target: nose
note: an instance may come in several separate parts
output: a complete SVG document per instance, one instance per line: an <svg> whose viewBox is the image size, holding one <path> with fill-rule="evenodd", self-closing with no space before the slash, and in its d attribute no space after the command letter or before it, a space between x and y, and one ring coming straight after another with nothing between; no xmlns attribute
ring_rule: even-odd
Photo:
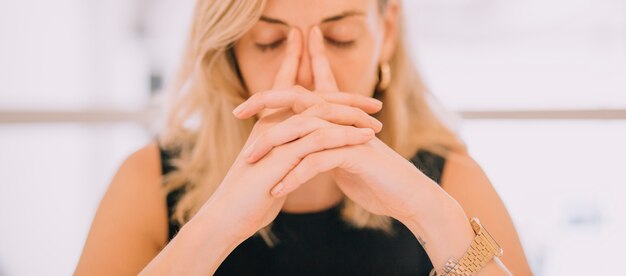
<svg viewBox="0 0 626 276"><path fill-rule="evenodd" d="M302 41L303 46L298 67L296 79L296 84L301 86L309 90L314 90L314 79L312 67L308 47L308 36L304 35Z"/></svg>

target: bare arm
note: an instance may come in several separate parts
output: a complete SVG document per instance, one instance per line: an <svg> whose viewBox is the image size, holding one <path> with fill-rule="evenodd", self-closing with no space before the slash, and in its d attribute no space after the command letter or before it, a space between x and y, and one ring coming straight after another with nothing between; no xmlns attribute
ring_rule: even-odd
<svg viewBox="0 0 626 276"><path fill-rule="evenodd" d="M159 252L166 242L167 238L167 225L165 200L160 187L160 168L158 150L155 144L151 144L135 152L123 162L107 190L100 203L92 224L80 259L75 272L76 275L127 275L136 274Z"/></svg>
<svg viewBox="0 0 626 276"><path fill-rule="evenodd" d="M212 219L209 212L202 223L188 222L168 245L167 216L165 196L161 188L160 156L156 144L150 144L131 155L120 167L102 200L96 214L74 275L136 275L140 272L145 275L156 274L169 274L175 275L199 274L204 275L216 268L241 240L230 239L219 229L206 222ZM214 225L219 226L219 220L213 220ZM196 267L192 265L202 265L206 267ZM201 218L194 218L197 222Z"/></svg>
<svg viewBox="0 0 626 276"><path fill-rule="evenodd" d="M470 225L468 217L478 217L482 225L486 227L503 249L505 254L500 258L496 257L482 268L478 275L532 275L512 220L497 193L482 170L472 158L465 154L449 153L441 182L443 190L436 185L431 186L430 192L421 196L426 205L420 209L432 210L426 213L415 212L417 216L404 222L422 244L438 272L450 257L460 259L467 250L475 234Z"/></svg>
<svg viewBox="0 0 626 276"><path fill-rule="evenodd" d="M139 275L213 275L220 265L225 259L245 238L234 235L234 233L227 233L225 227L219 224L219 214L215 212L208 213L200 213L182 227L176 236L148 265ZM221 210L218 205L209 204L211 210Z"/></svg>
<svg viewBox="0 0 626 276"><path fill-rule="evenodd" d="M461 205L468 217L478 217L483 225L488 229L504 250L503 256L490 263L491 267L501 261L512 274L517 275L532 275L532 273L513 222L505 206L487 176L481 168L468 154L452 154L448 156L442 180L442 188Z"/></svg>

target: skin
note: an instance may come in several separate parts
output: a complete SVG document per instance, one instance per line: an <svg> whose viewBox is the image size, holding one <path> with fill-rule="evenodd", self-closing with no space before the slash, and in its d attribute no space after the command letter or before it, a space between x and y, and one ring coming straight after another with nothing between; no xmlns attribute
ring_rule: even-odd
<svg viewBox="0 0 626 276"><path fill-rule="evenodd" d="M493 259L480 271L479 275L532 275L510 216L485 174L472 158L465 154L448 154L440 187L374 136L383 126L369 115L381 110L380 104L370 98L376 81L376 67L391 56L395 40L396 4L392 1L389 9L381 16L374 1L297 1L275 0L269 1L263 16L281 21L288 25L261 21L235 45L236 55L251 97L233 112L240 119L259 117L246 144L216 192L171 242L167 243L167 220L163 194L160 188L160 170L158 148L153 143L130 156L120 168L102 201L89 234L76 274L195 274L202 275L211 274L235 247L274 219L279 211L304 212L326 208L347 196L372 213L391 216L406 225L423 245L435 267L441 267L450 256L460 258L474 236L467 218L476 215L505 250L504 257ZM356 42L350 48L334 47L327 37L338 40L338 32ZM285 42L272 50L262 50L257 44L271 44L277 39ZM323 23L325 19L354 12L358 14Z"/></svg>
<svg viewBox="0 0 626 276"><path fill-rule="evenodd" d="M252 96L272 88L274 76L278 74L282 61L289 65L283 68L297 68L286 73L291 81L286 84L278 84L282 87L298 85L305 89L319 93L325 91L345 91L371 97L377 80L377 67L391 58L395 42L395 25L392 21L395 16L395 10L391 9L387 20L379 16L377 1L325 1L269 1L261 19L234 47L245 84ZM296 213L325 209L342 200L343 194L333 182L329 173L323 172L288 196L282 211ZM307 38L314 26L318 26L325 40L319 52L310 51L311 46ZM294 50L289 55L286 42L290 29L295 32ZM331 67L329 72L318 72L318 76L331 80L323 82L315 78L314 69ZM306 10L310 16L303 16L299 13L288 12L295 10ZM322 50L327 58L319 57ZM270 48L258 45L273 45ZM325 83L331 84L325 87Z"/></svg>

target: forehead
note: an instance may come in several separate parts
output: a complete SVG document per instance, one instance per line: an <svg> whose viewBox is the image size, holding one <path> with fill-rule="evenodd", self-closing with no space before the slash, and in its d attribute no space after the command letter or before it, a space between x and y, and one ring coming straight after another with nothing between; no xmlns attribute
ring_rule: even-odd
<svg viewBox="0 0 626 276"><path fill-rule="evenodd" d="M273 19L277 19L290 25L303 28L309 27L321 23L325 20L335 17L348 14L361 14L365 17L371 17L377 12L377 0L268 0L263 13L264 17Z"/></svg>

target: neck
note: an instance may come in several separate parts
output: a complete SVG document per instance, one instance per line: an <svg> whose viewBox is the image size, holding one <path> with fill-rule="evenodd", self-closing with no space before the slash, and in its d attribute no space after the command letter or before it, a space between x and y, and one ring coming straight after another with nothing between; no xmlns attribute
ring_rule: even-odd
<svg viewBox="0 0 626 276"><path fill-rule="evenodd" d="M303 184L297 189L293 191L288 195L282 208L282 212L293 213L303 213L321 211L332 207L340 203L344 196L343 192L340 190L332 179L329 171L320 174Z"/></svg>

